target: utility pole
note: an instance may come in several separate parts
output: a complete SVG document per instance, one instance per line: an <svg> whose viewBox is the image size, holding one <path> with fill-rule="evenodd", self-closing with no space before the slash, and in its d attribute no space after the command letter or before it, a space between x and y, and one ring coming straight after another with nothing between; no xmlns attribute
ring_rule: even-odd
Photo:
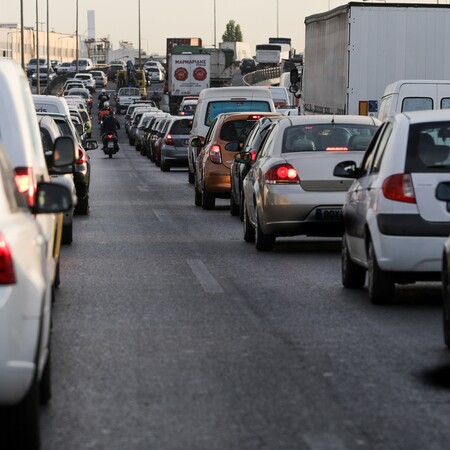
<svg viewBox="0 0 450 450"><path fill-rule="evenodd" d="M138 56L139 70L141 70L141 4L140 0L138 0L138 44L139 49L138 50L139 53Z"/></svg>
<svg viewBox="0 0 450 450"><path fill-rule="evenodd" d="M38 12L39 6L38 4L38 0L36 0L36 48L37 68L37 79L36 77L37 83L37 93L39 96L40 92L40 73L39 44L39 31L38 27L39 25Z"/></svg>
<svg viewBox="0 0 450 450"><path fill-rule="evenodd" d="M47 27L46 31L47 39L47 74L46 91L48 95L48 90L50 70L51 65L50 58L50 53L49 34L49 0L47 0Z"/></svg>
<svg viewBox="0 0 450 450"><path fill-rule="evenodd" d="M78 26L78 0L76 0L76 73L78 73L79 69L79 45Z"/></svg>
<svg viewBox="0 0 450 450"><path fill-rule="evenodd" d="M23 7L23 0L20 0L20 6L21 26L21 32L20 30L21 36L21 64L24 71L25 69L24 48L24 26Z"/></svg>

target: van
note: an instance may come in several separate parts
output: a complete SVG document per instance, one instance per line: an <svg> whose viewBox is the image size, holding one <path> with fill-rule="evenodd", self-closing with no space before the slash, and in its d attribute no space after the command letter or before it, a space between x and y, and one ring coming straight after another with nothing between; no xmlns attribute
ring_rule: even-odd
<svg viewBox="0 0 450 450"><path fill-rule="evenodd" d="M85 72L87 72L94 69L93 61L89 58L78 58L78 69L78 73ZM69 67L69 72L73 73L77 73L77 60L75 59L74 59L71 64L70 69Z"/></svg>
<svg viewBox="0 0 450 450"><path fill-rule="evenodd" d="M215 117L220 113L237 112L277 112L270 91L262 87L243 87L231 87L209 88L202 90L199 96L188 146L188 179L189 183L193 183L195 179L195 161L198 155L198 148L192 145L192 139L199 138L203 142L211 124Z"/></svg>
<svg viewBox="0 0 450 450"><path fill-rule="evenodd" d="M48 95L32 95L36 113L56 113L65 115L69 117L70 114L67 102L64 98Z"/></svg>
<svg viewBox="0 0 450 450"><path fill-rule="evenodd" d="M382 121L388 117L401 112L424 110L434 110L450 108L450 80L400 80L388 85L385 89L381 102L378 115L378 119Z"/></svg>

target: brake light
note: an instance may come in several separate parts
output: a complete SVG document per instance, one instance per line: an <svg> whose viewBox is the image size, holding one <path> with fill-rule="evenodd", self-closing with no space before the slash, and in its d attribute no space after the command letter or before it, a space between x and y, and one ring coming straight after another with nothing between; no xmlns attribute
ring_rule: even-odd
<svg viewBox="0 0 450 450"><path fill-rule="evenodd" d="M249 115L247 119L250 120L258 120L263 116L261 115Z"/></svg>
<svg viewBox="0 0 450 450"><path fill-rule="evenodd" d="M107 137L109 139L113 138L113 134L108 134Z"/></svg>
<svg viewBox="0 0 450 450"><path fill-rule="evenodd" d="M338 151L336 152L348 151L348 147L328 147L327 146L326 151Z"/></svg>
<svg viewBox="0 0 450 450"><path fill-rule="evenodd" d="M268 184L299 184L300 182L297 170L291 165L286 163L284 164L280 164L275 166L270 169L266 173L265 179Z"/></svg>
<svg viewBox="0 0 450 450"><path fill-rule="evenodd" d="M174 144L172 136L169 134L167 134L165 138L165 142L167 145L171 145L173 146Z"/></svg>
<svg viewBox="0 0 450 450"><path fill-rule="evenodd" d="M77 164L82 164L87 163L87 156L85 151L80 146L79 148L79 152L80 156L78 160L77 159Z"/></svg>
<svg viewBox="0 0 450 450"><path fill-rule="evenodd" d="M413 186L411 176L410 174L395 174L385 179L382 186L382 191L385 197L391 200L408 203L416 203L416 200Z"/></svg>
<svg viewBox="0 0 450 450"><path fill-rule="evenodd" d="M221 151L220 146L216 145L212 145L209 151L209 156L212 162L217 164L221 164L222 162Z"/></svg>
<svg viewBox="0 0 450 450"><path fill-rule="evenodd" d="M0 285L12 284L16 283L14 267L10 248L2 234L0 234Z"/></svg>
<svg viewBox="0 0 450 450"><path fill-rule="evenodd" d="M253 150L250 150L251 160L252 163L256 160L257 152L255 149L251 149Z"/></svg>
<svg viewBox="0 0 450 450"><path fill-rule="evenodd" d="M15 169L15 181L18 189L20 193L24 196L28 206L33 207L34 205L36 186L34 180L32 169L29 167L19 167Z"/></svg>

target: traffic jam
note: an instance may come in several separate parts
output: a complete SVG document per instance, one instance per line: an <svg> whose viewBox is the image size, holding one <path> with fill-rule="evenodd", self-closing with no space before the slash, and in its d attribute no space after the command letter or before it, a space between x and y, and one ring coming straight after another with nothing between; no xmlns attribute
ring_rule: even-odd
<svg viewBox="0 0 450 450"><path fill-rule="evenodd" d="M424 335L427 340L416 357L432 354L441 362L447 360L450 341L450 62L437 58L422 73L413 61L395 65L385 63L393 55L410 54L415 41L427 41L449 6L352 2L305 18L306 46L302 55L291 50L289 38L270 38L247 55L238 41L216 48L204 48L200 38L167 38L164 58L115 59L101 64L89 57L63 61L32 57L24 67L12 58L0 57L0 423L1 449L78 448L167 448L444 449L448 444L448 420L444 418L449 369L439 375L446 381L432 392L430 403L440 403L439 424L420 426L421 412L431 421L422 384L408 396L411 380L398 387L399 366L414 360L414 347ZM405 39L395 39L395 23L418 22L425 11L428 18L422 28L403 29ZM67 414L71 398L77 396L94 411L95 418L80 412ZM380 37L377 50L362 47L368 21ZM341 370L346 374L347 391L337 387ZM293 381L293 373L307 373L307 382ZM410 418L417 404L418 416L402 423L399 412ZM76 382L63 378L77 366ZM97 362L102 378L91 385ZM377 351L369 336L387 345ZM79 428L71 445L64 436ZM121 414L108 410L123 401ZM390 314L403 317L399 328ZM386 437L375 437L377 428L385 431ZM390 422L398 420L398 430L392 431ZM126 298L117 298L126 287Z"/></svg>

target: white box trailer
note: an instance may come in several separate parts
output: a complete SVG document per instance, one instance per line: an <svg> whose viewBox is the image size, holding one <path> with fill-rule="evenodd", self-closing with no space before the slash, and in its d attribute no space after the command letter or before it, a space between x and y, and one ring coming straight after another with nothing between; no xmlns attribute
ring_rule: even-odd
<svg viewBox="0 0 450 450"><path fill-rule="evenodd" d="M305 114L319 114L323 113L377 115L382 96L387 85L401 79L450 79L450 53L447 49L450 41L450 6L439 4L415 4L411 3L399 4L351 2L327 12L310 16L305 19L305 46L302 90L303 106Z"/></svg>

